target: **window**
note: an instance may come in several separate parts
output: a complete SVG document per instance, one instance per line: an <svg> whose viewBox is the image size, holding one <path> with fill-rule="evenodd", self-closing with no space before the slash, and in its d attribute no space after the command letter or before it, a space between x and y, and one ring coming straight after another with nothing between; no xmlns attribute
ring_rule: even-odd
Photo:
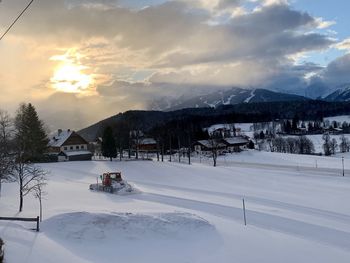
<svg viewBox="0 0 350 263"><path fill-rule="evenodd" d="M85 148L84 145L81 145L81 149L84 149Z"/></svg>
<svg viewBox="0 0 350 263"><path fill-rule="evenodd" d="M64 147L64 150L67 150L67 147Z"/></svg>
<svg viewBox="0 0 350 263"><path fill-rule="evenodd" d="M79 149L79 146L76 146L76 149Z"/></svg>
<svg viewBox="0 0 350 263"><path fill-rule="evenodd" d="M73 146L70 146L70 150L73 150Z"/></svg>

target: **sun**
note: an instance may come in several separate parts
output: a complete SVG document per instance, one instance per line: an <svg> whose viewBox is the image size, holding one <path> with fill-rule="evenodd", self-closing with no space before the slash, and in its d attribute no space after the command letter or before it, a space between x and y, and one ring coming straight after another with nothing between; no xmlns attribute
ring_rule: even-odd
<svg viewBox="0 0 350 263"><path fill-rule="evenodd" d="M50 81L53 88L58 91L68 93L86 93L89 89L93 83L93 75L86 73L88 67L81 65L80 60L79 62L80 55L76 53L70 51L63 55L51 57L51 60L60 62L59 64L55 69L52 77Z"/></svg>

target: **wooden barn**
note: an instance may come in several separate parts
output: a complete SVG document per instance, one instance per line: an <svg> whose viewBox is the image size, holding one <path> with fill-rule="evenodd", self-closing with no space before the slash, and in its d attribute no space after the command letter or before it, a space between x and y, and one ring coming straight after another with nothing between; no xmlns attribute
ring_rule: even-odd
<svg viewBox="0 0 350 263"><path fill-rule="evenodd" d="M92 154L88 149L88 142L82 137L74 131L70 130L71 129L65 130L59 129L50 139L48 147L50 155L56 157L57 161L74 161L91 160Z"/></svg>

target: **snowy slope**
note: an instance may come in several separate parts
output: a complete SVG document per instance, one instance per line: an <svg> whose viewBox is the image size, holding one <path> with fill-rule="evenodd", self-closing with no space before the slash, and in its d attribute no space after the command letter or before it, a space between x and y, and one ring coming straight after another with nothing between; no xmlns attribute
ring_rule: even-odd
<svg viewBox="0 0 350 263"><path fill-rule="evenodd" d="M43 164L42 166L51 171L44 211L45 220L39 235L29 229L32 223L0 222L0 234L6 241L7 262L176 262L267 262L271 263L284 262L348 262L350 255L350 205L343 201L350 198L350 177L339 177L336 169L323 168L313 169L303 156L275 154L251 151L226 157L226 164L221 156L220 166L215 168L206 163L189 165L165 162L120 162L98 161ZM143 193L126 196L121 196L88 191L88 185L96 181L97 173L121 170L125 179L135 184ZM17 215L17 184L5 184L0 202L1 215ZM35 216L37 212L37 201L28 196L25 200L23 216ZM243 226L241 197L246 198L248 227ZM296 169L288 166L288 159L310 170ZM333 159L317 159L327 167L332 167ZM239 157L245 164L236 166Z"/></svg>
<svg viewBox="0 0 350 263"><path fill-rule="evenodd" d="M340 87L339 87L333 92L324 97L325 100L330 101L349 101L350 99L350 84L347 84Z"/></svg>

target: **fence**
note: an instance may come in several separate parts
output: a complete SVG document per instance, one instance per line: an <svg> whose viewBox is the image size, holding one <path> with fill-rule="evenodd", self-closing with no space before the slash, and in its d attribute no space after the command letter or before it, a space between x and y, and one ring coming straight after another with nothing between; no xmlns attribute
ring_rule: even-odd
<svg viewBox="0 0 350 263"><path fill-rule="evenodd" d="M39 232L39 216L35 217L37 218L27 218L11 217L0 217L0 221L19 221L32 222L36 222L36 231Z"/></svg>

